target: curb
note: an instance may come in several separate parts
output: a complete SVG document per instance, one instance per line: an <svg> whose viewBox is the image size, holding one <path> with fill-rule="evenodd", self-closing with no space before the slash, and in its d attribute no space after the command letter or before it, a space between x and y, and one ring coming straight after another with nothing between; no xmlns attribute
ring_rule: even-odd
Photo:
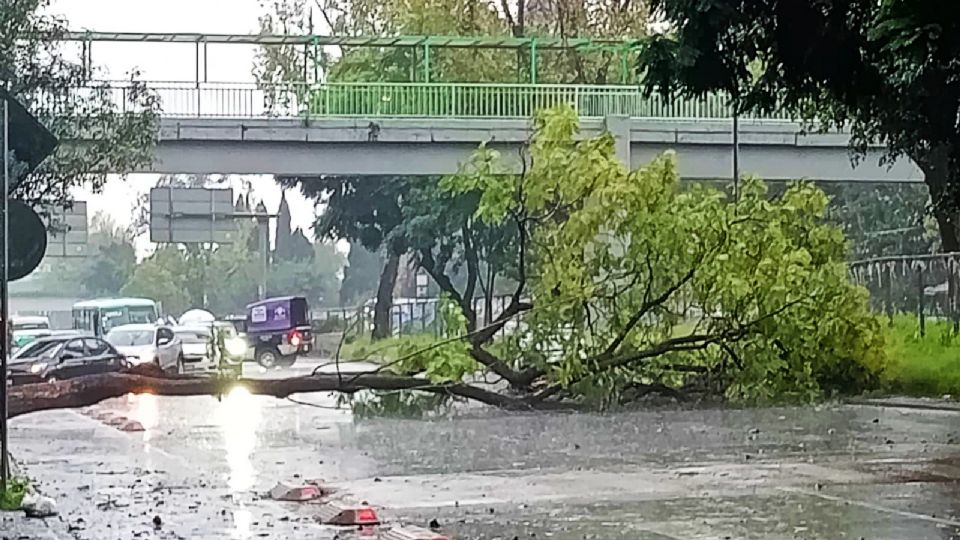
<svg viewBox="0 0 960 540"><path fill-rule="evenodd" d="M885 399L881 397L876 399L860 399L846 400L845 403L852 405L892 408L938 411L960 413L960 403L942 401L938 402L934 401L926 402L918 400L914 401L905 401L895 398Z"/></svg>

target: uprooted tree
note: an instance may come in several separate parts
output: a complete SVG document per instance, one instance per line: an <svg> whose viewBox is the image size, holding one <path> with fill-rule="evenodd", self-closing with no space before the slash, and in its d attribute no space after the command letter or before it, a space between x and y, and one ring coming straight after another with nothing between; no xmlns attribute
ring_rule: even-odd
<svg viewBox="0 0 960 540"><path fill-rule="evenodd" d="M823 221L828 196L810 184L798 183L770 201L762 181L747 180L738 202L731 202L724 192L700 185L680 186L673 155L666 154L644 168L629 172L615 157L613 139L608 135L579 140L576 114L568 108L540 114L523 174L507 174L496 152L482 147L459 174L441 180L441 190L453 198L473 198L473 212L452 211L444 215L450 236L416 244L422 264L440 281L451 266L476 264L472 235L487 228L513 227L516 289L509 306L489 325L478 324L471 299L477 272L468 269L467 290L439 283L449 300L443 313L449 337L398 344L401 353L374 373L321 375L270 381L239 381L253 392L283 397L307 391L420 390L473 399L503 407L614 406L635 391L656 388L681 394L706 393L747 400L808 399L830 392L858 391L873 385L884 363L882 326L867 311L866 292L848 282L843 232ZM166 379L120 374L14 389L11 398L14 415L41 408L84 405L134 390L176 395L222 392L224 382L194 379Z"/></svg>

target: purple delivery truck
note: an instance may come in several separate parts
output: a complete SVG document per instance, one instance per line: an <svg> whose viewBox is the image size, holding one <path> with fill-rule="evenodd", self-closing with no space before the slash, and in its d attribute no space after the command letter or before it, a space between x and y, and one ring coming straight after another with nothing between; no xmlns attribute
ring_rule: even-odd
<svg viewBox="0 0 960 540"><path fill-rule="evenodd" d="M265 368L292 366L296 361L298 355L309 352L313 343L306 299L302 297L290 296L265 299L248 305L246 317L246 331L249 342L254 351L254 359Z"/></svg>

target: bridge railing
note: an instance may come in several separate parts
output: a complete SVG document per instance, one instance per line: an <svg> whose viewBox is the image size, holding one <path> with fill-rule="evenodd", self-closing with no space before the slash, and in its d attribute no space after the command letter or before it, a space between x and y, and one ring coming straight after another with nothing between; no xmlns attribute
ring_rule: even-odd
<svg viewBox="0 0 960 540"><path fill-rule="evenodd" d="M345 83L259 85L252 83L217 83L147 82L148 87L159 96L163 116L179 117L263 118L348 117L494 118L530 118L537 110L567 103L582 117L600 117L611 115L658 118L730 118L731 112L727 100L720 95L668 100L659 95L645 96L636 86L495 84L461 83ZM130 83L92 83L87 87L75 89L73 99L82 99L94 92L108 93L121 110L126 106ZM790 120L789 115L773 114L761 118Z"/></svg>

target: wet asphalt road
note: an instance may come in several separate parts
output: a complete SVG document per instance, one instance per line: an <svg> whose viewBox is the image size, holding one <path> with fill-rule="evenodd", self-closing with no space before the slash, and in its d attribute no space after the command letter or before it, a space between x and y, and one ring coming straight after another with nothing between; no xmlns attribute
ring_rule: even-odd
<svg viewBox="0 0 960 540"><path fill-rule="evenodd" d="M960 412L840 405L809 408L673 411L664 410L617 414L515 414L471 410L450 418L423 421L386 419L355 421L348 412L337 409L334 395L311 394L294 398L316 406L254 396L238 390L220 400L210 397L168 398L129 396L83 410L39 413L16 419L10 432L14 453L44 492L57 497L62 519L50 520L54 530L76 539L141 538L333 538L333 533L314 524L315 505L276 502L259 496L277 482L319 479L335 484L342 498L374 502L388 518L423 525L436 518L455 539L548 538L559 540L608 539L960 539ZM147 431L130 433L116 429L118 417L138 420ZM273 377L308 372L316 366L307 364ZM153 516L161 516L162 526L153 527Z"/></svg>

